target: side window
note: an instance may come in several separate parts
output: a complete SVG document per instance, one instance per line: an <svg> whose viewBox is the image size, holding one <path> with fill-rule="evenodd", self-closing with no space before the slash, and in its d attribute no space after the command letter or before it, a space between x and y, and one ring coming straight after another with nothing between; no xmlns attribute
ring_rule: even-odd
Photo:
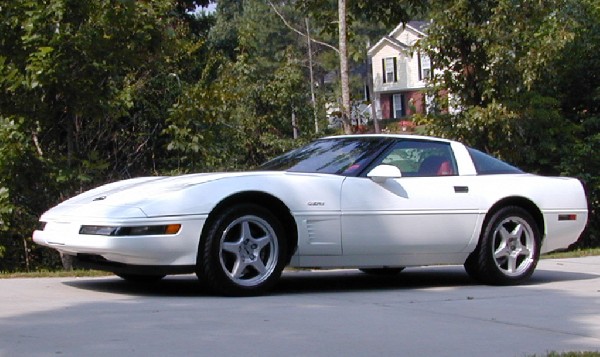
<svg viewBox="0 0 600 357"><path fill-rule="evenodd" d="M513 166L493 157L482 152L472 148L468 148L469 153L472 159L478 174L478 175L501 174L519 174L524 172Z"/></svg>
<svg viewBox="0 0 600 357"><path fill-rule="evenodd" d="M381 163L391 165L398 167L404 177L421 177L444 176L457 175L458 173L455 160L450 145L446 143L442 143L422 140L402 140L397 143L384 157Z"/></svg>

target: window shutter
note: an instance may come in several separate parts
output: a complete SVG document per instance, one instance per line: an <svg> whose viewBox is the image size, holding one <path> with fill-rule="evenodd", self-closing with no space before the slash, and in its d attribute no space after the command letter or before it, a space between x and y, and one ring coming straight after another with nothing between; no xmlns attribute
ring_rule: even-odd
<svg viewBox="0 0 600 357"><path fill-rule="evenodd" d="M405 97L405 95L403 94L401 94L401 117L405 117L406 115Z"/></svg>
<svg viewBox="0 0 600 357"><path fill-rule="evenodd" d="M423 80L422 75L422 71L421 56L419 52L418 54L418 76L419 80Z"/></svg>
<svg viewBox="0 0 600 357"><path fill-rule="evenodd" d="M385 62L385 58L382 58L382 62L383 76L383 83L386 83L386 73Z"/></svg>
<svg viewBox="0 0 600 357"><path fill-rule="evenodd" d="M393 58L394 72L394 82L397 82L398 81L397 74L397 58L395 57Z"/></svg>

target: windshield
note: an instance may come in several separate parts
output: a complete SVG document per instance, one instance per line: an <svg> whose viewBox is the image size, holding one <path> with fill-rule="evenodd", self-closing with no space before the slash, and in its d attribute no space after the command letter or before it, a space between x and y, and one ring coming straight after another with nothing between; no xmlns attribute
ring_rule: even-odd
<svg viewBox="0 0 600 357"><path fill-rule="evenodd" d="M305 146L282 155L264 164L257 169L262 170L278 170L296 172L319 173L337 174L341 175L352 176L356 175L378 154L390 143L385 138L377 137L366 137L360 138L342 137L340 138L332 138L320 139Z"/></svg>

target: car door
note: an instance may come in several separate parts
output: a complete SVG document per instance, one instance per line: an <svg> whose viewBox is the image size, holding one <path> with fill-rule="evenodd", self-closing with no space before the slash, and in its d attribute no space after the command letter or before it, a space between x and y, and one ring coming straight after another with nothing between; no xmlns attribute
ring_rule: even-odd
<svg viewBox="0 0 600 357"><path fill-rule="evenodd" d="M342 223L342 243L344 255L363 255L432 254L455 253L463 251L474 237L478 219L478 196L469 188L474 176L458 176L458 167L450 144L442 141L416 140L401 139L374 164L392 165L400 169L402 177L386 179L379 183L367 177L348 177L343 183L341 197Z"/></svg>

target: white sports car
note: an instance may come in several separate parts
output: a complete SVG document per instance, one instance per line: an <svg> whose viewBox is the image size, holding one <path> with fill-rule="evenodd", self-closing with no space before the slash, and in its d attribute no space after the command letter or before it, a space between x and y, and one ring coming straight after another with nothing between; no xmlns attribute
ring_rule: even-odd
<svg viewBox="0 0 600 357"><path fill-rule="evenodd" d="M82 266L109 271L127 280L144 281L159 279L169 274L194 273L215 292L227 295L250 295L263 293L277 282L284 267L355 268L371 274L396 274L405 267L444 264L463 264L469 274L480 282L502 285L518 283L532 275L541 253L567 247L578 239L587 222L587 203L582 184L574 178L534 176L458 142L429 137L390 135L354 135L323 138L272 160L257 170L248 172L195 174L173 177L144 177L107 184L74 197L47 211L41 218L41 228L32 234L35 242L71 256Z"/></svg>

